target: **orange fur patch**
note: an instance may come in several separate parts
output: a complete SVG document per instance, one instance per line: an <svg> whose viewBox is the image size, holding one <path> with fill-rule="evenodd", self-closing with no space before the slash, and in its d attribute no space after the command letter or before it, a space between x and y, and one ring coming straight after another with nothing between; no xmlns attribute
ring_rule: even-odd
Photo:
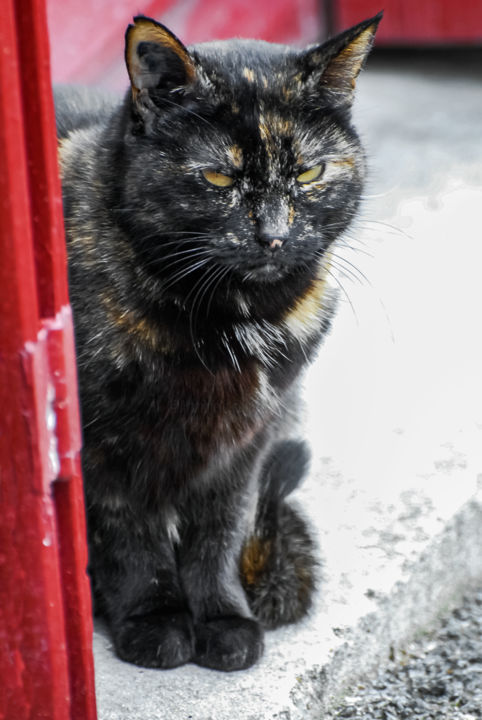
<svg viewBox="0 0 482 720"><path fill-rule="evenodd" d="M293 224L295 216L295 209L293 204L290 204L289 208L288 221L288 225L290 226Z"/></svg>
<svg viewBox="0 0 482 720"><path fill-rule="evenodd" d="M241 148L237 145L232 145L229 149L228 153L231 160L234 166L239 169L243 166L243 154Z"/></svg>
<svg viewBox="0 0 482 720"><path fill-rule="evenodd" d="M125 309L120 306L111 295L104 293L101 297L101 301L106 309L108 316L113 324L125 332L139 342L149 346L151 349L162 350L165 354L170 349L166 342L162 343L157 328L154 328L146 319L130 309Z"/></svg>
<svg viewBox="0 0 482 720"><path fill-rule="evenodd" d="M248 82L253 83L254 83L255 79L255 75L253 70L251 68L245 67L243 70L242 74L244 78L248 80Z"/></svg>
<svg viewBox="0 0 482 720"><path fill-rule="evenodd" d="M283 320L285 324L296 336L309 334L318 328L319 324L320 310L326 288L326 281L327 275L326 266L320 269L319 275L309 287L302 297L298 299L294 307L284 316Z"/></svg>
<svg viewBox="0 0 482 720"><path fill-rule="evenodd" d="M353 168L355 164L355 162L354 158L350 157L349 158L345 158L338 160L333 160L332 159L331 164L336 166L339 167L344 167Z"/></svg>
<svg viewBox="0 0 482 720"><path fill-rule="evenodd" d="M241 573L247 585L255 585L259 578L264 572L267 563L271 553L271 544L270 540L262 542L259 538L252 536L245 546L242 553L241 560Z"/></svg>

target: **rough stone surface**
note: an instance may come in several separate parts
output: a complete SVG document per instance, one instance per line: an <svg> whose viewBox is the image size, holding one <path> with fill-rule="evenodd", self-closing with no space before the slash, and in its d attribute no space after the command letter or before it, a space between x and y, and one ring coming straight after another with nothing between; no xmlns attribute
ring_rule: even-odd
<svg viewBox="0 0 482 720"><path fill-rule="evenodd" d="M443 619L435 632L422 634L400 651L394 654L383 671L379 672L375 680L364 685L360 683L351 688L342 705L333 712L325 716L325 720L337 720L341 718L352 718L360 720L402 720L406 718L426 720L476 720L482 716L482 591L478 590L466 596L460 606Z"/></svg>
<svg viewBox="0 0 482 720"><path fill-rule="evenodd" d="M114 658L108 637L100 625L95 636L96 677L100 720L289 720L327 717L349 687L368 680L372 670L400 652L418 632L428 629L443 612L450 612L470 586L482 578L482 404L480 310L482 305L480 209L482 198L481 88L482 62L448 56L436 62L421 54L416 61L372 60L360 83L356 115L367 144L372 172L363 216L333 260L342 286L340 307L334 328L306 382L308 413L306 432L313 445L314 459L311 475L297 496L319 538L323 569L316 609L305 623L268 634L264 659L249 671L225 675L191 665L167 672L138 669ZM422 682L414 658L413 681L418 702L432 703L446 691L437 673ZM404 717L386 704L382 714L365 717ZM347 701L342 717L354 717ZM453 682L464 682L456 673Z"/></svg>

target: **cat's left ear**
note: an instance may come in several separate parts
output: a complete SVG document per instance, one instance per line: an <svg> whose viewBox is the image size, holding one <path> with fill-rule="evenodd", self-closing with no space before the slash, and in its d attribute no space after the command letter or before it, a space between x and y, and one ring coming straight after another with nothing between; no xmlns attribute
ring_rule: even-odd
<svg viewBox="0 0 482 720"><path fill-rule="evenodd" d="M149 18L142 16L138 16L134 18L134 24L128 26L125 38L125 59L131 83L133 98L136 102L140 92L156 89L168 91L187 86L195 80L195 71L193 62L187 50L180 40L164 26Z"/></svg>
<svg viewBox="0 0 482 720"><path fill-rule="evenodd" d="M383 15L383 11L374 17L364 21L340 34L322 45L308 50L302 54L301 59L305 84L309 86L311 91L322 90L326 95L330 103L335 106L350 105L353 100L356 81L374 41L375 34L379 23Z"/></svg>

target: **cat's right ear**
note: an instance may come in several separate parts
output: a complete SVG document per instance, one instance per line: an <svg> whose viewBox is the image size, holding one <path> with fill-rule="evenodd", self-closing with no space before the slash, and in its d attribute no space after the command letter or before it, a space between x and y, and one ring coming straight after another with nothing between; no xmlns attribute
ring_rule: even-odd
<svg viewBox="0 0 482 720"><path fill-rule="evenodd" d="M196 77L193 62L187 50L177 37L164 26L149 18L142 16L136 16L133 24L128 26L125 37L125 60L131 84L134 102L139 102L141 95L147 95L151 89L164 90L168 92L178 88L182 88L192 83Z"/></svg>
<svg viewBox="0 0 482 720"><path fill-rule="evenodd" d="M353 100L356 81L374 41L375 34L384 12L379 14L354 26L321 45L302 53L300 57L302 73L305 84L305 89L312 94L318 94L321 90L332 105L349 107Z"/></svg>

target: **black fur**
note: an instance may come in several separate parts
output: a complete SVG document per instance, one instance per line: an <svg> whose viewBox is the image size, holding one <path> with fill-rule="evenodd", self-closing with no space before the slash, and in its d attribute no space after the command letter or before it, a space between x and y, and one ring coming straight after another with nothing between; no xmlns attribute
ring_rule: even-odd
<svg viewBox="0 0 482 720"><path fill-rule="evenodd" d="M74 311L84 438L83 461L88 518L90 569L97 608L108 620L119 657L143 666L169 668L191 661L214 669L233 670L251 666L263 652L263 628L297 620L307 612L312 599L316 561L313 545L302 518L285 501L306 472L309 456L295 429L300 375L328 328L335 300L327 285L330 246L350 224L359 202L364 173L364 157L349 115L354 82L370 47L379 18L369 20L325 45L302 51L255 41L233 41L185 48L166 28L139 16L126 33L126 58L132 89L120 104L64 89L56 93L72 305Z"/></svg>

